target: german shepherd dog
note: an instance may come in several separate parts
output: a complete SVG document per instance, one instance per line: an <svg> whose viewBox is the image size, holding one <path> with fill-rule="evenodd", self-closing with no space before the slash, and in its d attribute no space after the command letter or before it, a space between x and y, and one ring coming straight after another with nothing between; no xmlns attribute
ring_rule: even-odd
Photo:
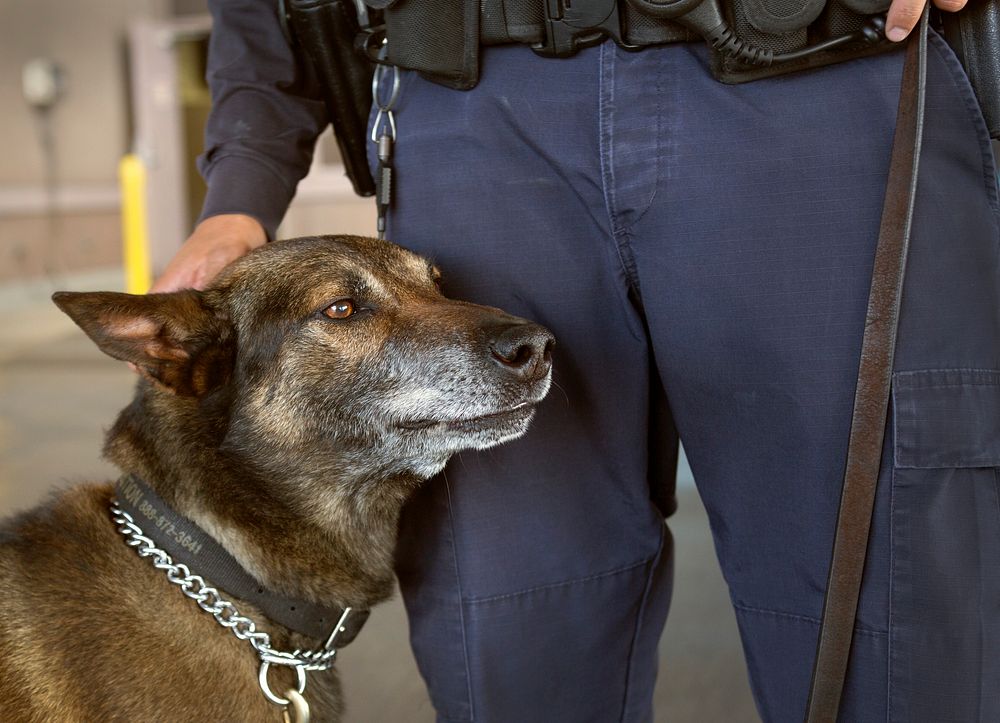
<svg viewBox="0 0 1000 723"><path fill-rule="evenodd" d="M552 336L545 328L494 309L445 298L438 289L439 272L427 260L391 243L361 237L323 236L270 243L230 265L207 290L137 296L107 292L54 294L54 300L106 354L134 365L141 375L134 398L107 435L104 453L123 473L140 479L170 508L200 527L264 588L314 604L365 610L392 595L393 561L400 508L415 489L459 450L487 448L522 435L550 385ZM280 721L287 712L262 695L260 654L205 612L147 558L138 555L111 517L112 483L74 487L0 526L0 721ZM315 721L337 721L343 704L333 670L309 673L303 696ZM268 618L254 603L218 592L268 635L273 650L312 650L318 643ZM263 673L277 697L297 684L292 668L275 665Z"/></svg>

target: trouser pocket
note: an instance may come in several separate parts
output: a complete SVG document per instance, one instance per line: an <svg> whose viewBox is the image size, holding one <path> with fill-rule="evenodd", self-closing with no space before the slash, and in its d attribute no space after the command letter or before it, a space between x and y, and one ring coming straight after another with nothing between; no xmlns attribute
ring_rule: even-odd
<svg viewBox="0 0 1000 723"><path fill-rule="evenodd" d="M894 375L893 404L894 463L892 487L892 552L890 606L889 721L971 722L1000 720L1000 470L1000 370L949 369L902 372Z"/></svg>

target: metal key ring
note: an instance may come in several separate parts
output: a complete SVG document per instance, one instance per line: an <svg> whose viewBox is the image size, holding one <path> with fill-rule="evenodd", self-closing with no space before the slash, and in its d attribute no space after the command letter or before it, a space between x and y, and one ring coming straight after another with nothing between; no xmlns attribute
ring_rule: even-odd
<svg viewBox="0 0 1000 723"><path fill-rule="evenodd" d="M383 118L387 119L389 126L391 139L395 142L396 136L396 128L394 116L391 110L387 111L379 110L374 121L370 138L373 143L378 143L379 132L383 127Z"/></svg>
<svg viewBox="0 0 1000 723"><path fill-rule="evenodd" d="M400 88L400 74L396 66L379 64L375 69L372 79L372 96L373 104L377 111L375 121L372 127L371 141L377 143L379 134L383 127L383 118L388 121L390 136L394 142L396 135L396 128L393 109L398 99ZM387 102L383 103L381 97L387 74L392 72L392 84ZM384 41L379 53L378 58L384 61L387 56L387 46Z"/></svg>
<svg viewBox="0 0 1000 723"><path fill-rule="evenodd" d="M262 661L258 677L260 686L265 696L268 700L276 705L283 706L288 706L291 702L289 699L280 697L273 693L268 684L267 676L271 663L267 661ZM297 680L295 692L301 695L304 691L306 686L306 672L302 666L289 666L294 668L296 672Z"/></svg>
<svg viewBox="0 0 1000 723"><path fill-rule="evenodd" d="M380 112L390 112L393 108L398 98L400 90L400 75L397 68L394 66L378 65L374 72L372 82L372 94L373 102ZM385 104L381 102L381 93L385 78L391 71L392 75L392 84L389 99Z"/></svg>

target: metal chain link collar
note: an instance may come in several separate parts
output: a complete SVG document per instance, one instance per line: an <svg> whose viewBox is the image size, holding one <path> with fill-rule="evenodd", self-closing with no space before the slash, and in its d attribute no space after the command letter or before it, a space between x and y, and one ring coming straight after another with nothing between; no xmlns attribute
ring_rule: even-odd
<svg viewBox="0 0 1000 723"><path fill-rule="evenodd" d="M315 650L305 651L299 649L289 652L273 649L268 633L257 630L257 626L251 618L241 615L234 604L224 599L217 589L208 585L202 577L194 573L183 563L174 563L170 555L157 547L152 539L144 535L132 516L119 506L117 498L111 498L110 509L117 531L124 537L127 545L134 548L140 557L152 559L154 567L165 572L168 580L179 587L184 595L195 601L203 611L210 614L221 626L230 630L238 639L250 642L261 661L258 680L265 697L274 704L283 707L287 720L290 707L294 710L299 723L308 723L309 715L307 705L302 697L305 688L307 672L328 670L333 666L337 650L333 647L338 634L344 631L344 624L352 609L347 608L323 647ZM294 668L296 675L297 687L287 693L287 698L278 697L270 688L266 677L271 664Z"/></svg>

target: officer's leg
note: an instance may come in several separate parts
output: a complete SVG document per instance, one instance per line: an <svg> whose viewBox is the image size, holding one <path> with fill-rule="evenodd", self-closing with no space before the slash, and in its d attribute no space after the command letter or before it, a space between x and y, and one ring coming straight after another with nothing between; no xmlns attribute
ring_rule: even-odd
<svg viewBox="0 0 1000 723"><path fill-rule="evenodd" d="M649 368L645 330L632 302L617 249L607 233L598 146L596 49L564 62L543 61L525 48L502 48L486 54L481 84L465 93L438 87L410 74L403 84L398 115L397 188L388 237L432 257L443 270L446 294L494 305L547 325L557 336L554 386L526 437L491 451L463 454L420 492L403 514L398 569L417 660L441 719L506 723L648 720L658 641L669 603L671 550L663 519L650 498L647 432Z"/></svg>
<svg viewBox="0 0 1000 723"><path fill-rule="evenodd" d="M873 254L885 184L901 62L899 54L737 88L695 82L698 58L682 49L666 49L657 82L668 99L659 122L677 142L664 146L655 203L630 229L654 350L685 448L710 515L718 553L737 614L757 704L766 721L802 720L817 638L843 470ZM914 231L895 368L894 399L842 721L1000 721L1000 538L1000 315L996 180L982 121L954 59L935 36L930 53L926 128ZM620 63L645 63L643 54Z"/></svg>

